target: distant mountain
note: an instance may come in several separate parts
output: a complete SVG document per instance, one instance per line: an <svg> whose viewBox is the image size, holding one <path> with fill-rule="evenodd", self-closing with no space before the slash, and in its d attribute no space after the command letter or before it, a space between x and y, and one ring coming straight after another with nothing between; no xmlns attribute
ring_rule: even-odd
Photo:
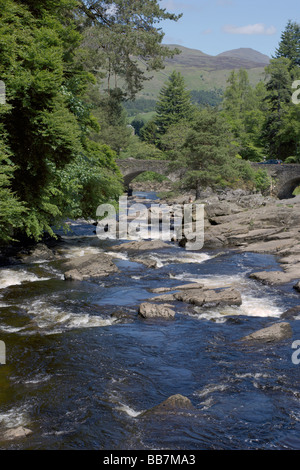
<svg viewBox="0 0 300 470"><path fill-rule="evenodd" d="M270 58L263 54L250 48L240 48L224 52L215 56L209 55L199 50L187 48L182 46L172 44L167 46L172 49L175 48L179 49L181 53L165 61L165 69L151 74L152 78L145 83L144 90L138 95L141 97L156 99L161 88L173 70L180 72L184 77L188 89L193 90L216 91L218 93L226 88L228 78L231 71L242 68L247 70L250 82L253 86L265 77L264 68L269 64Z"/></svg>
<svg viewBox="0 0 300 470"><path fill-rule="evenodd" d="M213 70L229 70L242 68L249 69L260 67L265 67L270 61L269 57L264 55L259 52L249 48L242 48L224 52L216 56L207 55L201 51L174 45L169 45L171 49L177 48L181 50L181 54L177 55L172 59L168 59L166 63L193 67L202 68L212 71Z"/></svg>
<svg viewBox="0 0 300 470"><path fill-rule="evenodd" d="M264 66L268 65L270 60L268 56L261 53L253 49L249 48L240 48L238 49L230 50L217 55L216 57L220 57L235 58L239 60L239 59L247 61L250 63L262 64Z"/></svg>

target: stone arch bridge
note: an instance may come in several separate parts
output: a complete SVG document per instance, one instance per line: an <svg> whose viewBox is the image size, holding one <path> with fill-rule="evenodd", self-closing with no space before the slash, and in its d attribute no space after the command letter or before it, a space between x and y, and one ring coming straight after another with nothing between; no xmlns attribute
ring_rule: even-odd
<svg viewBox="0 0 300 470"><path fill-rule="evenodd" d="M271 194L281 199L287 199L293 197L293 192L300 184L300 164L264 164L252 163L252 167L256 169L261 169L266 170L268 174L271 178Z"/></svg>
<svg viewBox="0 0 300 470"><path fill-rule="evenodd" d="M151 160L129 159L119 159L115 161L119 167L122 174L124 178L124 183L127 188L133 179L142 173L149 171L157 173L166 176L170 181L174 182L179 180L182 172L178 171L170 170L170 166L171 162L164 160Z"/></svg>
<svg viewBox="0 0 300 470"><path fill-rule="evenodd" d="M295 188L300 185L300 164L264 164L252 163L253 168L258 169L266 170L272 181L271 194L281 199L286 199L292 197L292 194ZM175 171L170 169L170 161L162 160L120 159L116 160L116 161L124 178L124 183L127 188L132 180L143 172L150 171L158 173L168 177L170 181L174 182L180 180L185 170Z"/></svg>

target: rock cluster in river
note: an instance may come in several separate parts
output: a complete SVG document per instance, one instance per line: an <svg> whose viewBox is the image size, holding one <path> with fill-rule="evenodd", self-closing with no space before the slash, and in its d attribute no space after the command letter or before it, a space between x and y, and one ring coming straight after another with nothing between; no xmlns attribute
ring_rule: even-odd
<svg viewBox="0 0 300 470"><path fill-rule="evenodd" d="M65 280L80 281L90 278L105 277L109 275L114 273L119 272L119 270L113 261L111 256L110 256L105 253L95 254L82 256L77 258L71 259L66 262L64 266L65 271L64 276Z"/></svg>
<svg viewBox="0 0 300 470"><path fill-rule="evenodd" d="M273 284L282 284L295 280L299 281L294 288L300 291L299 285L300 271L300 196L286 200L281 200L256 194L250 194L241 190L219 193L203 192L202 197L196 203L205 204L205 235L204 248L211 248L232 247L241 252L252 252L266 254L273 254L279 257L279 261L282 267L282 271L266 271L255 273L251 276L264 283ZM182 198L174 200L167 200L169 204L179 204ZM181 241L181 246L185 244L184 237Z"/></svg>

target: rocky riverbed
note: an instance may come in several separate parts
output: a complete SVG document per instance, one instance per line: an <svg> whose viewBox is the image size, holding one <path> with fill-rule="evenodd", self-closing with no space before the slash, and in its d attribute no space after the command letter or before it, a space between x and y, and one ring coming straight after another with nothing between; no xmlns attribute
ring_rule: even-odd
<svg viewBox="0 0 300 470"><path fill-rule="evenodd" d="M276 255L282 268L282 271L263 271L251 274L254 279L273 285L279 285L295 280L295 289L299 290L300 266L300 196L285 200L280 200L270 197L265 197L260 194L250 194L242 190L214 193L207 190L197 202L205 205L205 239L204 248L215 248L230 247L242 252L266 253ZM172 200L168 199L168 203L175 204L189 202L186 196Z"/></svg>
<svg viewBox="0 0 300 470"><path fill-rule="evenodd" d="M204 195L198 202L205 204L205 242L202 251L187 251L180 247L182 240L167 242L160 240L118 241L101 242L95 235L94 222L70 221L71 232L57 241L6 252L0 271L0 333L7 346L8 364L0 369L0 443L5 448L91 448L166 449L299 448L299 370L291 361L293 341L299 339L300 302L298 261L299 233L299 199L281 201L239 191ZM166 201L179 205L189 201L188 195ZM147 202L141 196L132 201Z"/></svg>

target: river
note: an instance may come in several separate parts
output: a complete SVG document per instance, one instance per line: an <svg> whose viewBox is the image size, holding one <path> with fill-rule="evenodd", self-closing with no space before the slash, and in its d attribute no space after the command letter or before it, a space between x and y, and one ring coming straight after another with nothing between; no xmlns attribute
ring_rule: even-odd
<svg viewBox="0 0 300 470"><path fill-rule="evenodd" d="M168 250L154 252L150 255L159 263L156 270L130 261L126 253L118 254L115 260L120 272L103 279L78 282L64 282L60 259L0 268L0 340L5 341L7 354L6 365L0 366L0 431L23 426L33 431L26 438L0 442L1 449L103 449L107 450L146 449L192 450L217 449L300 449L300 367L292 363L292 342L300 337L300 321L290 321L294 334L293 339L273 344L243 345L239 339L278 320L283 312L299 303L299 295L288 285L268 287L249 279L249 274L263 269L276 270L278 266L275 256L219 250L186 251L171 243ZM145 320L137 315L139 303L156 295L148 291L153 288L197 281L212 288L235 286L242 294L243 306L208 310L204 313L192 311L184 304L177 306L175 320ZM73 233L67 234L57 248L62 258L75 257L90 253L110 252L110 246L116 242L98 240L93 232L96 227L79 222L72 224ZM174 394L182 394L190 399L195 408L188 413L141 419L142 413ZM135 195L154 199L156 194L139 193Z"/></svg>

